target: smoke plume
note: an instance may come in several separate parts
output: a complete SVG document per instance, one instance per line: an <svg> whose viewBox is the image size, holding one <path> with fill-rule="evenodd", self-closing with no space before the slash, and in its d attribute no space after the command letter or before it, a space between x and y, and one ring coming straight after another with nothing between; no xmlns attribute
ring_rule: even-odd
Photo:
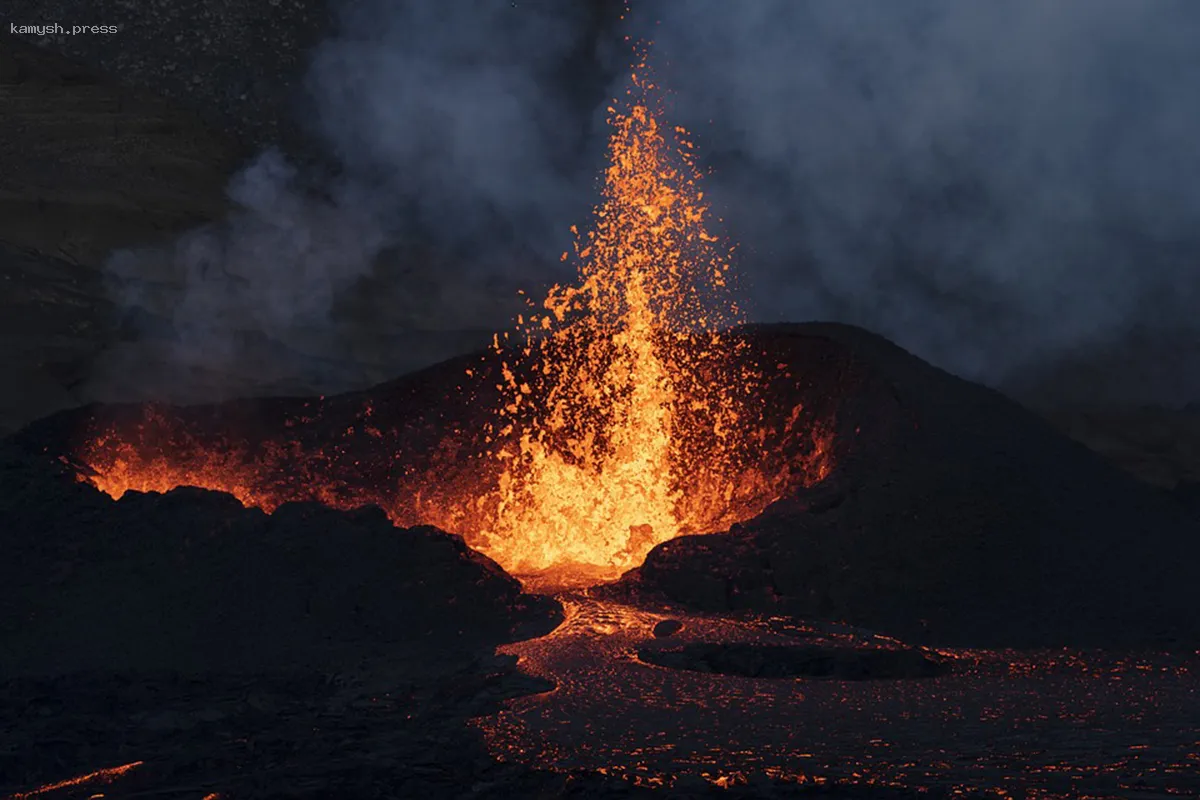
<svg viewBox="0 0 1200 800"><path fill-rule="evenodd" d="M700 151L714 171L707 188L743 249L741 267L763 319L834 319L863 324L958 374L996 384L1016 384L1094 357L1097 371L1132 341L1142 341L1158 361L1158 373L1124 374L1101 380L1078 373L1077 395L1086 383L1136 399L1179 400L1200 395L1200 351L1174 361L1164 348L1188 349L1200 324L1195 311L1200 287L1200 4L1186 0L1014 0L993 3L940 0L882 3L871 0L689 0L645 5L636 17L641 31L654 38L663 80L677 95L677 120L696 132Z"/></svg>
<svg viewBox="0 0 1200 800"><path fill-rule="evenodd" d="M172 359L218 371L246 361L252 348L320 354L328 364L309 361L295 368L328 373L357 335L391 334L399 342L406 331L508 326L517 292L568 278L558 260L571 241L568 226L590 207L600 121L595 116L608 79L596 69L591 34L604 15L588 7L551 2L517 4L504 0L445 4L420 1L358 0L340 4L337 32L312 53L298 120L324 152L324 162L300 168L279 150L265 152L232 181L228 192L235 208L226 221L191 232L169 247L118 253L110 263L122 305L167 314L173 332ZM164 303L154 292L164 278L182 290ZM359 290L354 313L338 313L338 302Z"/></svg>
<svg viewBox="0 0 1200 800"><path fill-rule="evenodd" d="M571 276L553 270L572 224L585 222L603 160L604 108L622 89L630 51L622 36L650 39L659 79L674 95L672 122L689 128L711 173L705 189L739 249L738 267L755 317L764 320L834 319L865 325L954 373L1013 390L1068 399L1180 401L1200 397L1200 179L1200 4L1192 0L1012 0L986 3L957 0L645 0L621 23L616 3L488 0L448 3L357 0L343 4L338 32L312 55L303 117L337 167L315 185L274 152L262 156L230 189L240 208L227 224L194 234L158 258L186 277L186 293L173 312L183 346L227 359L241 346L213 330L251 329L279 341L329 330L338 298L371 278L391 293L378 315L359 314L361 326L404 326L413 306L448 327L507 323L490 299Z"/></svg>

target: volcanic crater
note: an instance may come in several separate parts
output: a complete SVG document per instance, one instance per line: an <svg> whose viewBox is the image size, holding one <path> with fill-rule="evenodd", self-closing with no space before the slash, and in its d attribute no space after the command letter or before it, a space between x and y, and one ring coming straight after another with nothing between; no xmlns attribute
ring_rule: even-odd
<svg viewBox="0 0 1200 800"><path fill-rule="evenodd" d="M841 324L743 326L730 333L746 374L762 376L743 396L759 423L752 453L743 456L746 493L730 490L709 514L716 525L659 543L619 581L594 590L605 596L656 595L700 610L776 612L867 626L934 646L1145 646L1195 641L1199 589L1188 573L1198 553L1191 510L1159 489L1138 484L1001 395L936 369L871 333ZM153 404L86 407L45 418L9 438L5 445L71 476L70 498L99 489L128 506L143 492L167 492L184 485L230 493L242 504L271 512L309 502L346 510L377 505L397 527L437 526L486 554L487 535L474 527L501 474L494 452L509 443L489 434L489 411L502 397L496 387L506 360L503 350L458 358L362 392L319 398L254 399L184 408ZM613 579L611 565L567 566L518 576L541 591ZM8 518L40 529L47 526L24 502L8 497Z"/></svg>

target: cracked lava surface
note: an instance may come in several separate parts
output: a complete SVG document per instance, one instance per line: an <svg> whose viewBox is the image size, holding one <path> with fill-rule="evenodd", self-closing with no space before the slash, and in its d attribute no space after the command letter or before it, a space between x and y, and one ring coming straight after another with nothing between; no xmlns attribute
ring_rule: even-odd
<svg viewBox="0 0 1200 800"><path fill-rule="evenodd" d="M496 757L556 769L592 768L648 785L669 785L684 776L727 785L772 778L815 784L834 781L883 786L938 787L965 795L1043 798L1200 797L1200 698L1196 691L1200 654L1123 656L1080 652L929 651L931 656L948 662L949 672L932 678L856 680L752 678L665 668L638 660L637 648L709 642L901 648L897 641L841 626L806 627L780 618L699 614L666 608L649 611L592 596L592 589L558 594L567 614L563 624L547 636L502 647L500 652L518 656L522 671L554 682L553 691L512 699L501 713L477 721ZM653 626L668 618L685 626L669 639L654 639Z"/></svg>

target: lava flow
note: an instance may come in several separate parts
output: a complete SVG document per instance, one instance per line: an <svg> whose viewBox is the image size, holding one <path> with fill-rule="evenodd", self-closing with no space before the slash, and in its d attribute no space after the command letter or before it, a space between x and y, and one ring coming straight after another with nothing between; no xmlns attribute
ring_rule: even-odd
<svg viewBox="0 0 1200 800"><path fill-rule="evenodd" d="M457 401L465 418L492 407L490 418L406 420L389 432L369 401L337 442L283 438L253 446L237 441L233 431L201 436L175 412L149 408L135 425L97 430L78 458L82 477L117 499L128 490L165 491L181 484L228 491L244 503L270 510L290 500L316 500L341 508L373 503L383 507L397 525L432 524L457 533L516 575L559 569L599 578L638 565L655 545L679 535L721 530L759 513L789 487L820 482L831 469L830 428L801 405L767 412L755 391L770 377L731 329L741 317L730 286L730 249L706 229L707 209L685 131L665 127L661 92L649 79L644 59L635 69L624 110L611 108L610 160L591 232L577 238L578 285L553 288L541 305L517 320L517 330L495 338L493 351L457 374ZM805 440L783 458L763 459L764 443L782 435ZM310 420L292 420L288 425L297 438ZM415 444L413 430L438 428Z"/></svg>
<svg viewBox="0 0 1200 800"><path fill-rule="evenodd" d="M819 651L810 664L832 666L840 650L881 655L910 647L894 639L838 623L803 622L785 617L704 613L671 606L631 606L594 588L559 595L567 614L563 624L546 636L503 646L499 651L520 657L521 670L554 683L555 691L514 698L503 709L474 721L498 759L558 770L597 770L649 787L668 786L689 778L694 786L761 786L768 797L780 781L812 789L842 787L847 796L871 796L870 789L905 788L932 796L1111 800L1134 797L1200 796L1200 718L1194 677L1200 653L1111 653L1067 650L1025 651L946 649L918 651L943 664L941 673L922 678L881 670L787 679L768 675L778 656L741 655L736 672L673 667L653 654L752 644ZM664 639L653 632L666 619L678 628Z"/></svg>

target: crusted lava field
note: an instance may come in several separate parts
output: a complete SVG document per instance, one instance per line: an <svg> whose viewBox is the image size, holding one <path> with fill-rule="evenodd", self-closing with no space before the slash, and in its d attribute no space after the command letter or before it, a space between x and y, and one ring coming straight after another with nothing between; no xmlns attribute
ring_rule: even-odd
<svg viewBox="0 0 1200 800"><path fill-rule="evenodd" d="M456 359L363 392L324 398L260 399L196 407L92 406L44 418L4 440L0 468L0 625L5 729L52 737L90 729L50 762L13 743L3 764L24 770L0 789L16 791L120 761L131 749L95 745L121 727L147 762L145 792L182 778L227 797L314 796L336 784L341 796L461 796L472 789L450 777L456 759L474 759L469 774L483 795L633 792L632 783L695 795L711 783L752 792L992 792L1016 786L1063 798L1084 780L1095 797L1119 797L1148 786L1176 793L1197 788L1185 776L1200 756L1195 674L1200 588L1191 576L1198 553L1195 513L1164 492L1135 482L1001 395L943 373L869 332L836 324L747 326L736 331L762 382L745 395L762 406L754 469L777 477L775 498L729 496L737 525L667 541L615 584L535 596L472 545L486 547L464 512L496 477L488 428L501 362L495 351ZM325 674L323 686L250 702L255 686L275 686L268 673ZM82 719L69 715L124 695L130 685L165 686ZM827 457L825 479L811 485L793 466ZM37 711L48 697L83 694L75 710ZM209 692L223 712L175 708ZM332 737L279 751L310 729ZM172 708L173 722L153 722L155 702Z"/></svg>
<svg viewBox="0 0 1200 800"><path fill-rule="evenodd" d="M508 761L564 771L597 769L644 785L665 786L681 776L770 793L776 781L816 791L850 785L886 798L888 791L920 790L928 797L1028 797L1042 800L1193 797L1200 791L1200 679L1200 654L1193 652L1127 652L1057 648L1032 650L923 648L854 626L749 612L699 612L662 599L621 600L599 587L560 595L567 619L549 635L500 647L501 653L518 656L521 670L556 684L553 692L513 698L502 710L475 720L492 752Z"/></svg>

